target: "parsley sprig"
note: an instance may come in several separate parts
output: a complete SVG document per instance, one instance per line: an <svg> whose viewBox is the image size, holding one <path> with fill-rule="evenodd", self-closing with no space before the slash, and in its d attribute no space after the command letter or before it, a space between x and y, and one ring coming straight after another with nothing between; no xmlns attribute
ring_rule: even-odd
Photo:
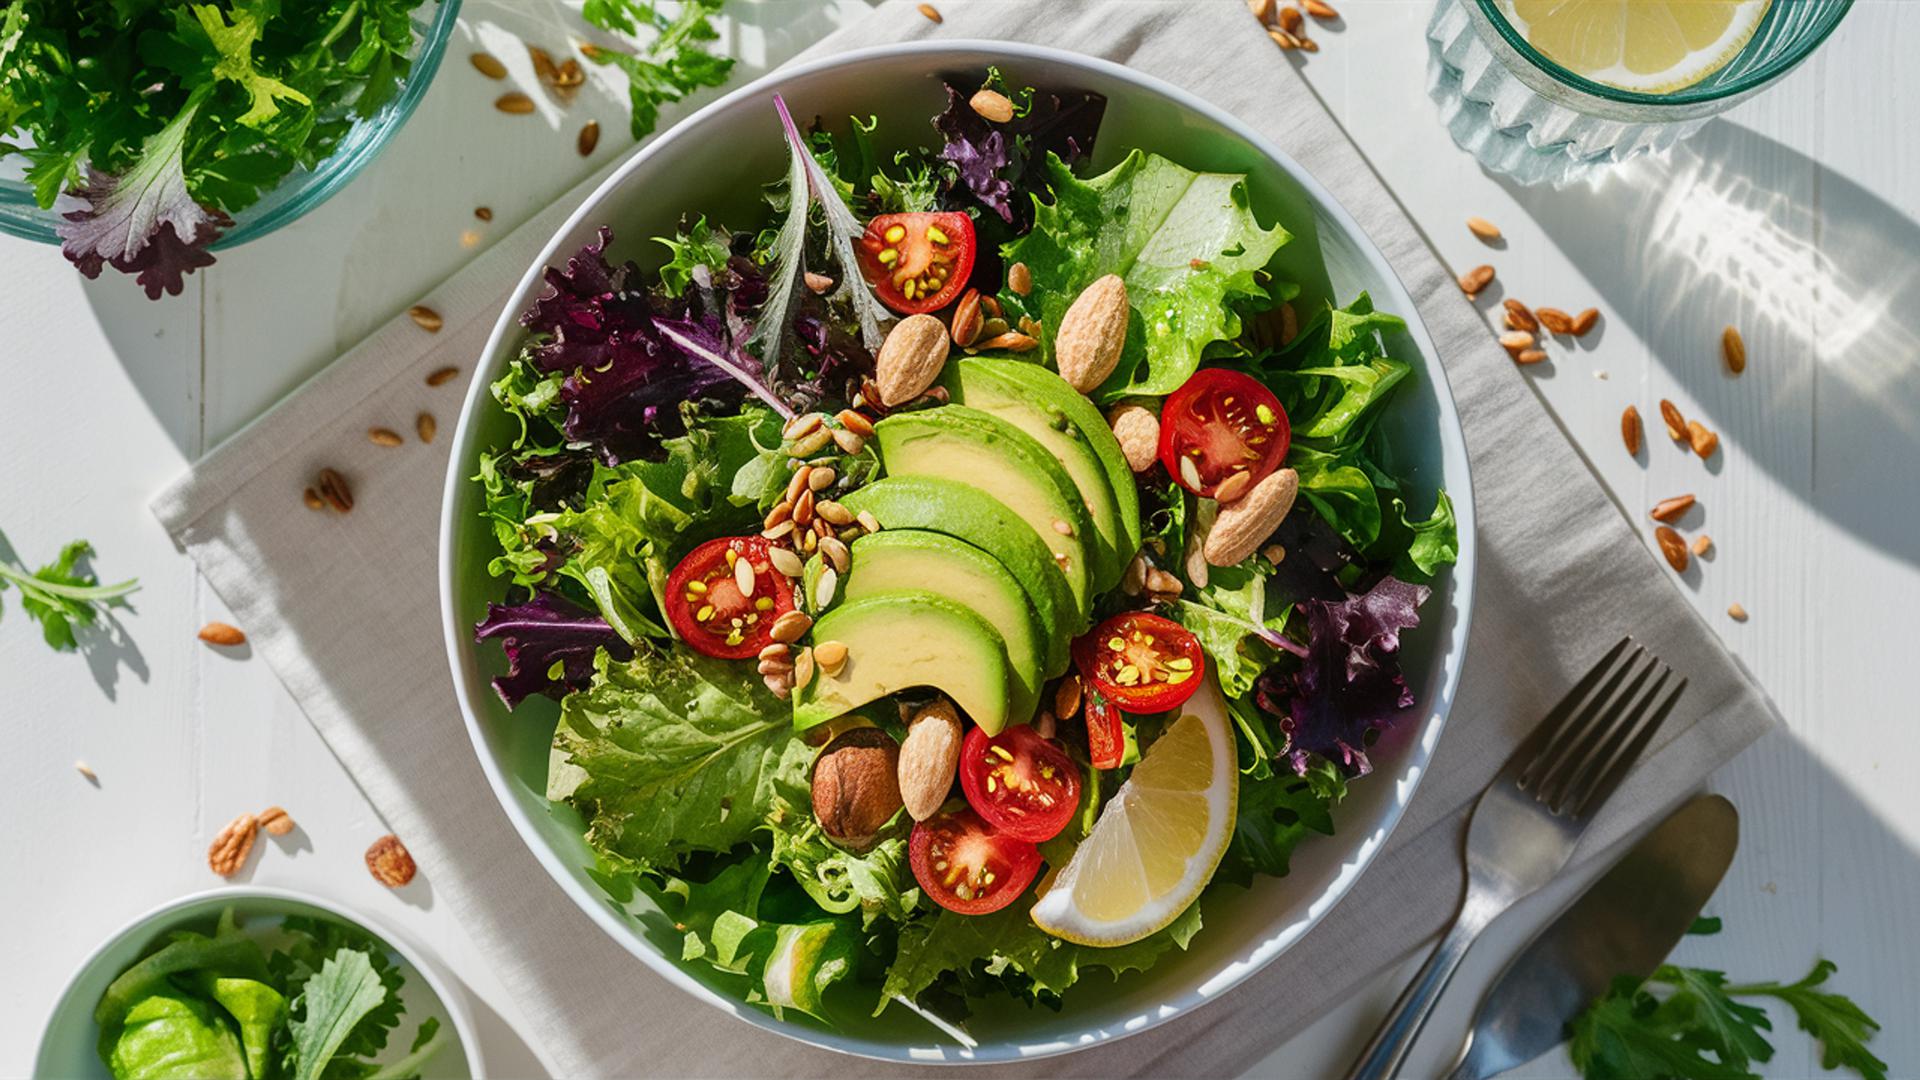
<svg viewBox="0 0 1920 1080"><path fill-rule="evenodd" d="M720 11L724 0L684 0L675 16L667 16L653 0L586 0L580 13L587 23L605 30L633 36L648 28L658 33L651 43L637 54L596 47L584 52L594 63L617 66L629 77L630 128L634 139L642 139L656 129L661 105L679 101L700 88L722 86L730 75L734 59L709 53L706 45L719 37L709 19Z"/></svg>
<svg viewBox="0 0 1920 1080"><path fill-rule="evenodd" d="M1572 1024L1572 1060L1588 1080L1751 1080L1750 1063L1770 1061L1775 1049L1762 1033L1774 1030L1768 1012L1750 1001L1771 999L1790 1007L1800 1028L1821 1043L1823 1069L1849 1068L1868 1080L1886 1080L1888 1066L1865 1046L1880 1026L1849 998L1821 987L1838 966L1822 958L1806 976L1794 983L1729 984L1723 972L1664 964L1642 983L1626 975ZM1718 920L1701 920L1694 932L1717 932Z"/></svg>
<svg viewBox="0 0 1920 1080"><path fill-rule="evenodd" d="M30 574L0 561L0 593L11 583L21 591L21 606L28 616L40 622L46 642L58 651L76 649L75 627L94 624L101 607L115 603L139 588L137 578L110 585L100 585L96 575L79 567L80 562L92 555L93 549L86 540L76 540L63 547L57 559Z"/></svg>

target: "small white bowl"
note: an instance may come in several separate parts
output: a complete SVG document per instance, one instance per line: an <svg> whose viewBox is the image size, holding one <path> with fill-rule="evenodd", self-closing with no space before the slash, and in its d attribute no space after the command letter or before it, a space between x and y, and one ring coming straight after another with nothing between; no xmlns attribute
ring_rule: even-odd
<svg viewBox="0 0 1920 1080"><path fill-rule="evenodd" d="M325 918L360 927L384 943L405 976L403 1021L389 1042L388 1055L403 1055L417 1025L435 1016L454 1038L427 1062L425 1080L485 1076L484 1067L467 1002L457 985L393 932L315 895L265 886L235 886L215 889L172 900L132 920L99 946L84 961L61 994L45 1026L35 1060L34 1076L68 1078L108 1078L111 1074L98 1055L94 1009L112 981L160 943L169 931L190 927L209 932L223 909L233 907L244 930L261 935L278 927L279 920L289 914Z"/></svg>
<svg viewBox="0 0 1920 1080"><path fill-rule="evenodd" d="M1407 291L1384 256L1336 198L1341 176L1316 177L1240 120L1181 89L1107 61L1047 46L995 41L941 40L869 48L783 68L705 108L631 156L562 225L513 291L482 355L454 437L442 512L440 557L444 629L457 694L477 756L503 808L540 863L579 908L614 940L667 981L746 1022L824 1048L901 1063L1026 1060L1074 1050L1150 1029L1229 991L1299 941L1352 886L1402 816L1428 766L1455 694L1467 637L1475 568L1474 511L1466 447L1444 368ZM669 233L683 212L739 224L764 214L760 184L783 175L789 159L770 97L780 91L795 114L844 126L847 116L877 114L881 159L901 140L933 137L929 119L946 104L941 74L976 77L993 64L1015 84L1101 91L1109 99L1092 169L1103 172L1136 146L1194 169L1246 173L1255 209L1264 222L1276 219L1294 236L1277 259L1282 275L1301 284L1300 310L1368 290L1378 308L1406 318L1406 330L1387 335L1392 353L1415 367L1382 420L1419 513L1442 486L1454 500L1459 533L1459 562L1436 579L1419 628L1406 636L1403 665L1418 706L1371 751L1375 773L1356 783L1335 816L1336 836L1312 838L1295 853L1288 877L1211 890L1203 909L1205 925L1186 952L1167 954L1152 970L1070 991L1060 1012L994 999L975 1002L967 1041L896 1006L877 1019L851 1018L835 1029L794 1016L781 1020L742 1001L707 965L679 963L680 937L642 897L623 908L611 903L587 871L595 864L576 811L545 799L545 778L556 711L541 698L508 712L487 683L503 667L498 647L475 645L472 628L502 589L486 570L495 541L483 518L476 462L481 450L511 438L512 419L495 405L488 391L525 340L517 317L544 290L544 268L562 264L606 223L616 230L612 258L658 261L660 248L648 238Z"/></svg>

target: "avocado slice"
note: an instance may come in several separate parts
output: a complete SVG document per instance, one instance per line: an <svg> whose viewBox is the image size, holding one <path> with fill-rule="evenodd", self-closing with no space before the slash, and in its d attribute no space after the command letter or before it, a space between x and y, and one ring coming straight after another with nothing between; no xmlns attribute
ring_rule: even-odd
<svg viewBox="0 0 1920 1080"><path fill-rule="evenodd" d="M870 512L885 529L919 529L943 534L975 545L994 557L1019 583L1046 637L1045 677L1057 676L1067 668L1069 642L1085 628L1065 579L1046 546L1025 522L994 497L966 483L921 476L882 478L838 500L853 513Z"/></svg>
<svg viewBox="0 0 1920 1080"><path fill-rule="evenodd" d="M1104 564L1096 564L1102 551L1090 516L1075 484L1049 452L1014 426L978 410L952 405L891 416L876 425L882 464L888 476L933 476L970 484L991 495L1024 519L1047 547L1066 578L1081 619L1091 611L1095 578L1107 572Z"/></svg>
<svg viewBox="0 0 1920 1080"><path fill-rule="evenodd" d="M1031 718L1038 701L1046 658L1046 632L1021 586L999 561L982 549L946 535L914 529L899 529L861 537L851 545L851 570L842 579L834 602L845 603L897 592L935 590L969 608L1002 635L1013 678L1010 714L1015 723ZM824 565L817 555L805 568L805 595L814 596L814 583Z"/></svg>
<svg viewBox="0 0 1920 1080"><path fill-rule="evenodd" d="M794 721L796 730L811 728L882 697L914 687L933 687L945 693L977 724L993 735L1008 724L1013 688L1004 642L999 633L969 608L932 592L910 591L878 595L833 608L818 619L812 630L814 642L837 641L847 646L848 658L835 675L820 671L795 694Z"/></svg>
<svg viewBox="0 0 1920 1080"><path fill-rule="evenodd" d="M1111 590L1143 542L1136 480L1105 418L1091 402L1052 371L1036 364L1002 358L972 357L948 365L944 382L954 402L992 414L1022 430L1054 455L1078 487L1090 511L1104 547L1110 574L1099 577L1095 592Z"/></svg>

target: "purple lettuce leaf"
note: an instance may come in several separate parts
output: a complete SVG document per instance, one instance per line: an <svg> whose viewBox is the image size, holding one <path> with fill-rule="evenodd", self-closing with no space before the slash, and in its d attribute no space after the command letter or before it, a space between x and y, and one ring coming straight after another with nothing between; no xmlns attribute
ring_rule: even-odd
<svg viewBox="0 0 1920 1080"><path fill-rule="evenodd" d="M1071 168L1090 156L1106 103L1104 96L1090 91L1059 93L1043 90L1032 91L1028 111L1001 125L991 124L972 109L967 92L948 82L948 107L932 121L945 142L937 156L955 166L957 185L1021 234L1031 227L1032 201L1014 194L1033 190L1040 180L1047 155L1052 152Z"/></svg>
<svg viewBox="0 0 1920 1080"><path fill-rule="evenodd" d="M595 652L604 647L616 660L632 659L633 649L604 619L552 592L542 590L532 600L512 606L489 603L486 617L475 626L476 642L499 637L509 664L507 674L492 679L492 686L511 710L536 693L557 699L587 686L593 673Z"/></svg>
<svg viewBox="0 0 1920 1080"><path fill-rule="evenodd" d="M207 248L232 221L224 212L196 203L188 191L182 160L186 132L200 104L196 96L167 126L144 140L138 161L118 175L88 167L86 183L69 193L80 206L62 212L63 223L56 227L64 255L88 278L97 278L105 265L133 275L152 301L164 294L180 295L184 288L184 276L215 261Z"/></svg>
<svg viewBox="0 0 1920 1080"><path fill-rule="evenodd" d="M1256 685L1256 699L1261 708L1280 716L1280 727L1289 737L1288 757L1297 773L1305 775L1312 754L1328 759L1349 776L1371 771L1365 748L1368 733L1389 727L1415 700L1399 667L1400 632L1418 625L1418 610L1432 590L1388 576L1381 579L1369 592L1336 601L1310 600L1299 605L1308 623L1308 654L1293 667L1285 660L1263 673Z"/></svg>

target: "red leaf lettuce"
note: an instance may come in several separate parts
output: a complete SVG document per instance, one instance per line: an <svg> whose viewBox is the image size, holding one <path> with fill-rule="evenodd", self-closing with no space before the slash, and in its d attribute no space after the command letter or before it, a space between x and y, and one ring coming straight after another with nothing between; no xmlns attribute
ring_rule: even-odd
<svg viewBox="0 0 1920 1080"><path fill-rule="evenodd" d="M590 683L596 651L604 647L613 658L624 661L633 658L633 649L604 619L550 591L542 590L531 600L516 605L488 604L487 617L475 626L475 641L500 638L508 663L508 672L490 683L509 708L515 708L526 698L538 693L557 699Z"/></svg>

